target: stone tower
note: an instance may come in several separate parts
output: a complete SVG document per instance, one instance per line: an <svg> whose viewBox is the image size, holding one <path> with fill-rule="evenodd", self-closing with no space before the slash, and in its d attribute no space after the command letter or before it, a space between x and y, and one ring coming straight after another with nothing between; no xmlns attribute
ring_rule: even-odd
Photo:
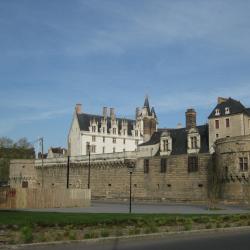
<svg viewBox="0 0 250 250"><path fill-rule="evenodd" d="M154 132L156 132L157 128L157 117L154 108L150 108L148 97L146 95L143 107L140 109L137 108L136 111L136 119L137 125L139 122L140 131L143 136L143 138L144 142L148 141L151 137Z"/></svg>

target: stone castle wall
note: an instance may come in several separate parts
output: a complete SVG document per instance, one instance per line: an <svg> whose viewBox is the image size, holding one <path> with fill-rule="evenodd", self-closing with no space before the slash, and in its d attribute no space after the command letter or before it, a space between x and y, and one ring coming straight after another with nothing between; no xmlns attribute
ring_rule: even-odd
<svg viewBox="0 0 250 250"><path fill-rule="evenodd" d="M104 155L102 159L95 158L91 159L91 172L90 185L92 198L97 199L128 199L129 195L129 174L127 162L128 161L135 165L132 175L132 197L136 200L161 200L182 202L183 201L192 201L203 202L207 200L207 169L211 160L210 154L199 154L199 168L197 172L188 173L188 155L169 156L167 159L167 168L165 173L161 173L161 156L149 157L149 172L144 174L144 161L145 157L141 158L135 158L133 154L127 155L127 158L122 158L120 154L114 154L112 158ZM67 158L50 160L44 160L44 167L41 166L41 161L36 161L35 168L37 177L36 188L42 187L49 188L65 188L67 184ZM73 189L81 188L82 189L87 188L88 180L88 158L84 157L81 159L72 158L70 161L69 182L69 187Z"/></svg>

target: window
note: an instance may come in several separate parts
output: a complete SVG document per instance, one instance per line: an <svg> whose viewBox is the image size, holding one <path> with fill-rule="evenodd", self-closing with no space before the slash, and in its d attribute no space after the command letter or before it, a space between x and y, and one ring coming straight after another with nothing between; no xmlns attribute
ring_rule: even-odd
<svg viewBox="0 0 250 250"><path fill-rule="evenodd" d="M105 142L105 137L103 137L103 142Z"/></svg>
<svg viewBox="0 0 250 250"><path fill-rule="evenodd" d="M197 172L198 170L198 157L196 156L189 156L188 159L188 172Z"/></svg>
<svg viewBox="0 0 250 250"><path fill-rule="evenodd" d="M103 127L102 131L103 129L103 133L105 133L105 127Z"/></svg>
<svg viewBox="0 0 250 250"><path fill-rule="evenodd" d="M216 134L216 138L219 138L219 134Z"/></svg>
<svg viewBox="0 0 250 250"><path fill-rule="evenodd" d="M248 158L246 157L240 157L239 160L239 165L240 171L244 172L242 171L248 171Z"/></svg>
<svg viewBox="0 0 250 250"><path fill-rule="evenodd" d="M226 118L226 128L229 128L230 126L230 122L229 118Z"/></svg>
<svg viewBox="0 0 250 250"><path fill-rule="evenodd" d="M92 126L92 132L96 132L96 126Z"/></svg>
<svg viewBox="0 0 250 250"><path fill-rule="evenodd" d="M127 143L126 142L126 139L123 139L123 144Z"/></svg>
<svg viewBox="0 0 250 250"><path fill-rule="evenodd" d="M135 136L138 136L138 130L135 130Z"/></svg>
<svg viewBox="0 0 250 250"><path fill-rule="evenodd" d="M116 143L116 138L113 138L113 143Z"/></svg>
<svg viewBox="0 0 250 250"><path fill-rule="evenodd" d="M22 181L22 188L28 188L28 181Z"/></svg>
<svg viewBox="0 0 250 250"><path fill-rule="evenodd" d="M113 147L113 153L117 152L116 151L115 147Z"/></svg>
<svg viewBox="0 0 250 250"><path fill-rule="evenodd" d="M218 109L215 110L215 115L218 116L220 115L220 110Z"/></svg>
<svg viewBox="0 0 250 250"><path fill-rule="evenodd" d="M116 134L116 128L113 128L113 134Z"/></svg>
<svg viewBox="0 0 250 250"><path fill-rule="evenodd" d="M144 173L149 173L149 159L144 159Z"/></svg>
<svg viewBox="0 0 250 250"><path fill-rule="evenodd" d="M166 139L164 140L163 141L163 151L168 151L169 149L169 143L167 139Z"/></svg>
<svg viewBox="0 0 250 250"><path fill-rule="evenodd" d="M191 137L191 148L194 149L198 148L197 141L197 137L193 136L195 137Z"/></svg>
<svg viewBox="0 0 250 250"><path fill-rule="evenodd" d="M225 110L225 114L230 114L230 110L229 107L226 107Z"/></svg>
<svg viewBox="0 0 250 250"><path fill-rule="evenodd" d="M102 148L102 153L105 153L105 147Z"/></svg>
<svg viewBox="0 0 250 250"><path fill-rule="evenodd" d="M91 151L92 153L96 153L96 145L91 145Z"/></svg>
<svg viewBox="0 0 250 250"><path fill-rule="evenodd" d="M96 136L92 136L92 142L95 142L96 140Z"/></svg>
<svg viewBox="0 0 250 250"><path fill-rule="evenodd" d="M138 146L139 142L138 140L135 140L135 145Z"/></svg>
<svg viewBox="0 0 250 250"><path fill-rule="evenodd" d="M218 129L219 129L219 120L215 120L215 128Z"/></svg>
<svg viewBox="0 0 250 250"><path fill-rule="evenodd" d="M126 129L123 129L123 135L126 135Z"/></svg>
<svg viewBox="0 0 250 250"><path fill-rule="evenodd" d="M161 158L161 167L160 172L162 173L166 173L167 165L167 159L165 158Z"/></svg>

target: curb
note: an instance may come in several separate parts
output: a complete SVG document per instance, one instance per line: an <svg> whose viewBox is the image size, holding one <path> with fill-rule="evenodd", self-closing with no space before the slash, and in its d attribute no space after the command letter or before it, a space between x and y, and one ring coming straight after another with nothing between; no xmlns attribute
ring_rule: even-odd
<svg viewBox="0 0 250 250"><path fill-rule="evenodd" d="M122 236L114 237L116 236L109 237L105 237L92 239L74 240L46 242L36 243L25 244L9 245L0 245L0 249L17 249L21 247L30 247L31 250L33 245L34 246L49 246L65 244L78 243L82 243L86 245L91 244L97 243L110 242L119 240L123 241L130 240L153 239L158 239L169 236L191 235L197 235L205 233L224 232L246 231L250 231L250 226L244 226L242 227L236 227L220 228L210 229L194 230L186 231L168 232L154 233L148 234L132 235Z"/></svg>

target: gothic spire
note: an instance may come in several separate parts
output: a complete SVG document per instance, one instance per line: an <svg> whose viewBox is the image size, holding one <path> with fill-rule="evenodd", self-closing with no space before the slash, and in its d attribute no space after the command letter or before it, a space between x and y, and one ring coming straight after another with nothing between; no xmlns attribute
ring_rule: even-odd
<svg viewBox="0 0 250 250"><path fill-rule="evenodd" d="M149 104L148 95L146 95L144 103L144 107L149 108Z"/></svg>

